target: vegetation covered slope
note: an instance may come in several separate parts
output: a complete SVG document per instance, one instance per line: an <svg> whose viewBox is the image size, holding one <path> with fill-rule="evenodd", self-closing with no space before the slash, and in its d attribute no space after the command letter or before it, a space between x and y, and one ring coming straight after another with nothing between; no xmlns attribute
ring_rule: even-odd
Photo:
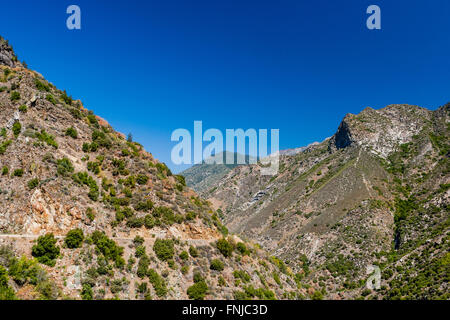
<svg viewBox="0 0 450 320"><path fill-rule="evenodd" d="M299 290L292 275L279 274L279 265L262 250L227 233L211 206L186 186L183 176L173 175L164 163L159 162L139 144L117 132L104 120L86 109L80 101L75 101L64 91L59 90L37 73L26 68L16 59L8 43L1 38L1 52L0 77L0 299L59 299L63 298L84 299L118 298L123 299L224 299L242 298L276 299L297 297Z"/></svg>
<svg viewBox="0 0 450 320"><path fill-rule="evenodd" d="M312 287L326 292L326 297L334 299L351 298L441 298L448 299L449 251L449 128L450 103L434 111L407 105L392 105L379 110L367 108L358 115L349 114L343 120L334 136L293 156L282 156L280 170L277 176L271 177L260 176L258 165L237 167L211 189L207 195L218 210L220 218L229 228L244 237L256 241L282 260L298 274L302 286ZM374 293L365 289L368 265L378 265L382 270L382 287Z"/></svg>

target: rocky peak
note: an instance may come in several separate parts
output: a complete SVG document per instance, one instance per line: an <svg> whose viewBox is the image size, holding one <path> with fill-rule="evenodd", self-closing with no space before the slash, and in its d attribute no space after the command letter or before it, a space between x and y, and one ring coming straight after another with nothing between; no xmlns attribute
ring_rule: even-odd
<svg viewBox="0 0 450 320"><path fill-rule="evenodd" d="M13 49L7 40L0 36L0 65L5 65L9 67L15 67L17 62L17 57Z"/></svg>
<svg viewBox="0 0 450 320"><path fill-rule="evenodd" d="M336 133L330 140L330 149L335 150L345 148L351 145L359 145L379 156L385 158L400 144L409 142L413 136L417 134L423 129L425 124L430 122L433 112L420 107L402 104L394 104L378 110L367 108L357 115L351 114L347 114L340 124Z"/></svg>

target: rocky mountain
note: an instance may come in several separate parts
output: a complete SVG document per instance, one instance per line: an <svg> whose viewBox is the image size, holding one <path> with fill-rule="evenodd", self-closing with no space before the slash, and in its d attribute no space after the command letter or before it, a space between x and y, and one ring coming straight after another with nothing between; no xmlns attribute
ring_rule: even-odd
<svg viewBox="0 0 450 320"><path fill-rule="evenodd" d="M232 152L223 152L223 164L209 164L204 161L200 164L197 164L181 172L180 175L185 176L186 184L200 195L207 195L219 182L222 179L231 171L239 165L246 165L250 164L248 155L245 156L245 164L238 164L237 161L238 153L233 153L234 164L226 164L226 155ZM294 148L292 149L280 150L280 155L294 155L299 153L318 143L315 142L305 147Z"/></svg>
<svg viewBox="0 0 450 320"><path fill-rule="evenodd" d="M273 177L260 175L260 164L220 168L197 166L192 170L199 179L185 179L182 175L173 175L165 164L158 161L137 142L129 141L93 112L20 62L8 42L0 38L0 299L356 299L449 299L450 254L449 249L449 131L450 103L433 111L410 105L392 105L379 110L367 108L357 115L347 114L333 136L320 143L282 153L279 173ZM381 287L375 290L366 289L366 280L377 267L381 269ZM189 180L189 184L201 186L201 197L185 184Z"/></svg>
<svg viewBox="0 0 450 320"><path fill-rule="evenodd" d="M186 186L184 177L173 175L165 164L158 161L137 142L127 141L123 135L115 131L106 121L85 108L80 100L75 100L65 92L58 89L36 72L28 69L18 62L13 50L5 40L0 39L0 299L229 299L238 298L279 299L294 298L305 293L297 286L294 275L280 272L278 259L269 256L258 246L229 234L211 205Z"/></svg>
<svg viewBox="0 0 450 320"><path fill-rule="evenodd" d="M290 267L296 275L300 287L320 291L326 298L335 299L365 298L370 299L449 299L448 278L450 269L449 236L449 163L450 103L434 111L411 105L391 105L379 110L367 108L357 115L348 114L340 124L335 135L296 154L281 155L279 173L274 177L260 175L260 165L240 166L235 168L203 194L214 206L224 224L243 238L254 240ZM378 266L381 270L381 288L376 291L366 290L367 270L373 270L371 266Z"/></svg>

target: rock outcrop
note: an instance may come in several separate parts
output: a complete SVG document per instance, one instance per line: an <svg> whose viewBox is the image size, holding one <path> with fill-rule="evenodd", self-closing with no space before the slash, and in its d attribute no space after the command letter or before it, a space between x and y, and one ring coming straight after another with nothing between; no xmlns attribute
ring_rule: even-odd
<svg viewBox="0 0 450 320"><path fill-rule="evenodd" d="M0 35L0 65L4 65L10 67L15 67L17 62L17 57L14 52L12 48L9 44L7 40L3 39Z"/></svg>

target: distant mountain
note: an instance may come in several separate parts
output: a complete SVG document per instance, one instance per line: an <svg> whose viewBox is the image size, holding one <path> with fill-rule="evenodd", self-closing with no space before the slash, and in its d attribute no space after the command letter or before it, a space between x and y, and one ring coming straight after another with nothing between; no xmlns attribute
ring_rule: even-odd
<svg viewBox="0 0 450 320"><path fill-rule="evenodd" d="M297 148L280 150L279 154L282 155L290 156L295 155L306 150L308 148L315 145L319 144L319 142L314 142L304 147L301 147Z"/></svg>
<svg viewBox="0 0 450 320"><path fill-rule="evenodd" d="M197 164L181 172L180 175L184 176L186 180L186 184L201 195L206 195L214 190L210 190L233 169L238 166L243 165L249 165L249 156L245 155L245 164L237 164L237 159L238 153L232 153L227 151L222 153L223 155L223 164L207 164L204 162L201 164ZM280 150L279 155L293 155L302 152L312 146L318 144L318 142L314 142L307 146L291 149ZM233 154L234 164L225 164L226 154Z"/></svg>
<svg viewBox="0 0 450 320"><path fill-rule="evenodd" d="M229 172L234 168L238 166L237 161L238 153L234 153L226 151L221 153L223 160L223 164L206 164L204 160L203 163L195 165L181 172L180 175L184 176L186 180L186 184L194 190L200 194L201 194L210 190L211 186L221 179ZM226 164L226 159L227 155L232 155L234 160L234 164ZM250 158L247 154L245 157L245 163L248 164Z"/></svg>

